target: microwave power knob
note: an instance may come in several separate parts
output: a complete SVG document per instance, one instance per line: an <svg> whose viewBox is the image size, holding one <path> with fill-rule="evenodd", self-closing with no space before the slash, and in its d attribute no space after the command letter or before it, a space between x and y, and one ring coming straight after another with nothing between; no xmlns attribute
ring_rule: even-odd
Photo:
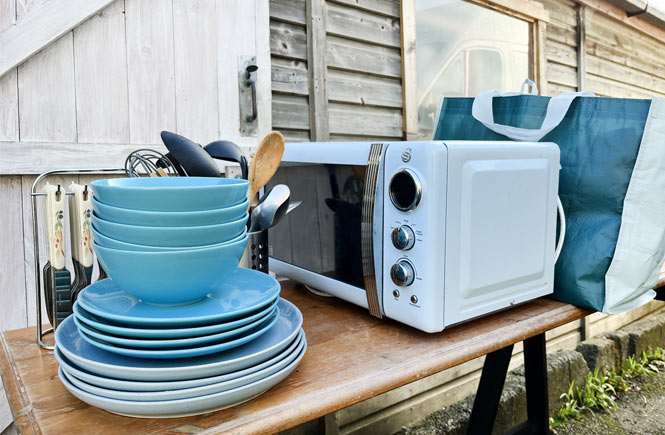
<svg viewBox="0 0 665 435"><path fill-rule="evenodd" d="M415 242L415 235L412 229L408 226L399 226L394 229L391 234L392 242L396 249L405 250L410 250L414 246Z"/></svg>
<svg viewBox="0 0 665 435"><path fill-rule="evenodd" d="M415 270L413 266L409 261L405 260L400 260L392 266L390 272L391 278L394 283L399 286L408 286L412 284L415 278Z"/></svg>

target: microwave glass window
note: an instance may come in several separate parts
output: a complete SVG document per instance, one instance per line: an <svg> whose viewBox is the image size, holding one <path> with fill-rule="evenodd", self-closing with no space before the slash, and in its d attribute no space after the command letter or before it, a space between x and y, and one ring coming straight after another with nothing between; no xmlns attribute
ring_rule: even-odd
<svg viewBox="0 0 665 435"><path fill-rule="evenodd" d="M474 96L483 91L495 89L501 92L518 91L522 83L529 75L529 55L530 31L528 22L464 0L415 0L416 16L416 49L417 91L419 132L431 136L438 104L441 97L457 97Z"/></svg>
<svg viewBox="0 0 665 435"><path fill-rule="evenodd" d="M286 216L274 227L270 229L269 252L272 257L305 269L364 289L361 249L361 228L362 200L366 167L347 165L299 164L281 166L267 187L285 183L291 190L291 202L302 201L301 205Z"/></svg>

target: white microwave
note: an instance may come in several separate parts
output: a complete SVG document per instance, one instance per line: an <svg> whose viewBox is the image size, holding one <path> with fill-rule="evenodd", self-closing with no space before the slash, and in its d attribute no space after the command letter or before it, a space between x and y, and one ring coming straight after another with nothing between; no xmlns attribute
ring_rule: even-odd
<svg viewBox="0 0 665 435"><path fill-rule="evenodd" d="M274 272L368 309L376 317L388 317L427 332L438 332L449 326L551 293L553 288L559 159L559 148L553 143L470 141L428 141L377 143L287 143L281 166L270 184L284 183L291 187L291 201L304 202L269 232L270 267Z"/></svg>

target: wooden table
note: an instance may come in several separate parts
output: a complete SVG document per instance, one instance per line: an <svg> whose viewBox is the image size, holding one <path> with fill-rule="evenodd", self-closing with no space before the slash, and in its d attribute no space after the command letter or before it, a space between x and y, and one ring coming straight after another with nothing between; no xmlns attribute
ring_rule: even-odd
<svg viewBox="0 0 665 435"><path fill-rule="evenodd" d="M283 285L282 296L296 304L304 314L304 327L309 345L306 355L295 372L262 396L233 408L198 416L173 419L139 419L117 416L83 403L68 393L57 377L57 364L51 352L38 349L35 327L4 332L0 337L0 370L17 428L23 433L120 433L143 434L171 431L190 433L206 429L213 433L274 433L314 419L488 353L499 356L515 343L540 335L544 347L544 332L588 315L590 311L544 298L434 334L428 334L390 320L374 319L366 310L335 298L325 298L313 295L300 286L287 283Z"/></svg>

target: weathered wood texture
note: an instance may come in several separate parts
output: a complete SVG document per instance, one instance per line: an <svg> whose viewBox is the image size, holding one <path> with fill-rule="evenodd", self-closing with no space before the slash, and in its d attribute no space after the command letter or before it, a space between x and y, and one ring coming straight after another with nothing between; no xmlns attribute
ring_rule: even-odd
<svg viewBox="0 0 665 435"><path fill-rule="evenodd" d="M378 137L395 140L404 136L402 121L402 81L400 6L397 0L347 1L313 1L321 7L322 17L306 13L310 0L270 0L273 109L273 126L282 130L288 140L324 140L329 137L335 140L370 140ZM312 23L324 23L324 28L317 28ZM308 46L308 31L310 41L317 46Z"/></svg>
<svg viewBox="0 0 665 435"><path fill-rule="evenodd" d="M273 433L318 417L470 360L507 345L576 320L585 315L588 311L547 299L540 299L437 334L427 334L389 320L379 320L372 317L365 310L339 300L313 296L300 286L284 284L282 295L297 305L303 313L309 349L297 370L285 380L265 394L245 404L226 410L195 417L176 419L135 419L117 416L84 404L68 393L55 375L57 364L51 353L39 350L33 338L34 327L4 333L1 338L0 365L3 380L17 425L26 433L69 433L84 432L93 426L97 433L115 433L119 430L135 434L185 430L185 426L206 430L210 433Z"/></svg>

